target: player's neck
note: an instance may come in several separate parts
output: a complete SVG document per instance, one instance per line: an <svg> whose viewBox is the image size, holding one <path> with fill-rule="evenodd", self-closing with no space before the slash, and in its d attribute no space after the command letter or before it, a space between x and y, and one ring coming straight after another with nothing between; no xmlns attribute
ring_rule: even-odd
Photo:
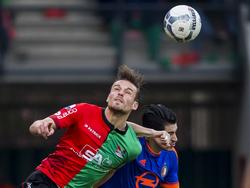
<svg viewBox="0 0 250 188"><path fill-rule="evenodd" d="M128 118L129 114L124 114L116 113L112 111L108 108L106 108L105 111L105 115L108 121L113 125L115 126L113 127L122 131L125 130L126 124L126 122Z"/></svg>
<svg viewBox="0 0 250 188"><path fill-rule="evenodd" d="M162 149L158 146L157 145L153 140L149 139L147 141L146 139L147 145L147 146L150 152L154 154L159 155Z"/></svg>

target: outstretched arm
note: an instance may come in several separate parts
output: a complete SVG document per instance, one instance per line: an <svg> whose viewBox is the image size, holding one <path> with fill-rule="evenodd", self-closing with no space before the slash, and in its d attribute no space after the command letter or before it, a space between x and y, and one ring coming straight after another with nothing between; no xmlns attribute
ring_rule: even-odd
<svg viewBox="0 0 250 188"><path fill-rule="evenodd" d="M33 122L29 128L29 130L32 135L41 136L46 139L50 136L53 135L56 129L56 127L55 123L51 118L47 117L47 118Z"/></svg>
<svg viewBox="0 0 250 188"><path fill-rule="evenodd" d="M167 132L163 130L164 131L156 131L156 130L144 127L132 122L128 122L131 126L135 132L138 137L140 136L149 137L160 137L163 143L169 145L170 140L170 136Z"/></svg>
<svg viewBox="0 0 250 188"><path fill-rule="evenodd" d="M138 124L132 122L128 122L131 126L135 132L136 134L136 135L140 137L141 136L150 137L154 137L153 135L158 131L156 131L153 129L148 128L141 126Z"/></svg>

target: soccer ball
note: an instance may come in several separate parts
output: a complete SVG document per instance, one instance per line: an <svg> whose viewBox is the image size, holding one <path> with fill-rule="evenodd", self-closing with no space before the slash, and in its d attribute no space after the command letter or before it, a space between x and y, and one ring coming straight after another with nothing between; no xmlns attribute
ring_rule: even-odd
<svg viewBox="0 0 250 188"><path fill-rule="evenodd" d="M198 35L201 29L201 21L200 16L197 11L193 8L189 6L185 5L179 5L174 7L168 11L164 18L164 29L167 35L178 42L185 42L190 41L196 38Z"/></svg>

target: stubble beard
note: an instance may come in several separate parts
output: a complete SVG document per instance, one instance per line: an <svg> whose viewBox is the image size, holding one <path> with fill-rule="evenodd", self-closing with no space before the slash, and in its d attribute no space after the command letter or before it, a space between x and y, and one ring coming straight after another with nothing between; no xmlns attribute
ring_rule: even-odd
<svg viewBox="0 0 250 188"><path fill-rule="evenodd" d="M108 106L109 110L114 114L120 116L125 115L129 112L126 112L122 109L118 109L111 106Z"/></svg>

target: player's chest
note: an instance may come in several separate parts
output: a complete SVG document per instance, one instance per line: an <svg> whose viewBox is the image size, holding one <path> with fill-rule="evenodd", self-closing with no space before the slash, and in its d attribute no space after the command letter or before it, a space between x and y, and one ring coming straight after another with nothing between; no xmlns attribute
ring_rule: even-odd
<svg viewBox="0 0 250 188"><path fill-rule="evenodd" d="M150 157L146 155L140 155L136 160L135 164L138 166L137 171L137 172L139 176L143 174L143 176L147 176L152 177L148 179L154 179L159 181L163 181L165 177L166 177L169 170L169 162L168 158L164 157ZM146 172L150 172L151 173L146 173Z"/></svg>
<svg viewBox="0 0 250 188"><path fill-rule="evenodd" d="M97 122L93 120L85 121L87 120L81 122L79 121L72 132L74 132L74 135L72 134L74 141L75 150L77 150L80 156L95 165L105 167L105 166L109 168L112 167L116 168L127 161L129 157L129 152L132 147L128 147L125 137L114 131L111 131L107 125L102 122Z"/></svg>
<svg viewBox="0 0 250 188"><path fill-rule="evenodd" d="M85 145L87 143L96 149L100 147L105 141L110 131L110 129L103 121L99 121L91 119L89 120L82 120L77 123L70 131L71 135L75 141L76 145L81 146Z"/></svg>
<svg viewBox="0 0 250 188"><path fill-rule="evenodd" d="M96 169L103 170L107 170L111 168L115 169L116 168L117 168L128 161L130 153L128 148L125 143L119 136L117 137L110 133L106 138L102 145L98 146L95 143L91 142L85 143L84 147L83 147L80 152L82 157L83 156L92 166Z"/></svg>
<svg viewBox="0 0 250 188"><path fill-rule="evenodd" d="M107 137L105 141L102 146L103 147L100 147L97 153L99 155L106 159L107 162L108 160L108 164L103 164L106 165L111 166L114 168L116 168L127 161L129 157L130 153L130 148L128 147L126 142L119 134L112 131Z"/></svg>

